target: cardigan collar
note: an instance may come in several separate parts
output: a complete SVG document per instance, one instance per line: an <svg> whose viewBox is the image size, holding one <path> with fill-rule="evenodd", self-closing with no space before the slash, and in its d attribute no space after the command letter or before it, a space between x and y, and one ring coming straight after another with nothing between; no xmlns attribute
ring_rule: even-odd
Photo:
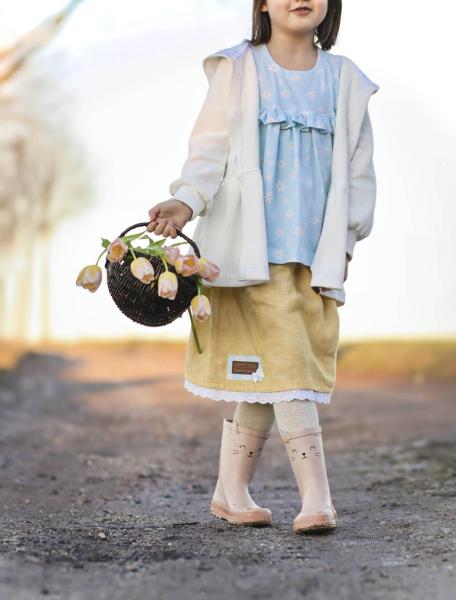
<svg viewBox="0 0 456 600"><path fill-rule="evenodd" d="M234 61L239 60L251 46L251 42L248 38L244 38L241 42L233 46L222 49L207 56L202 60L204 70L209 81L214 73L218 61L214 59L225 57ZM368 78L364 72L356 66L351 59L343 55L333 55L339 56L345 66L356 72L358 76L358 83L361 93L364 93L367 98L379 90L379 86Z"/></svg>
<svg viewBox="0 0 456 600"><path fill-rule="evenodd" d="M244 38L239 44L220 50L207 56L203 59L203 67L209 82L216 68L217 61L216 58L225 57L234 61L240 58L250 46L251 43L249 39Z"/></svg>

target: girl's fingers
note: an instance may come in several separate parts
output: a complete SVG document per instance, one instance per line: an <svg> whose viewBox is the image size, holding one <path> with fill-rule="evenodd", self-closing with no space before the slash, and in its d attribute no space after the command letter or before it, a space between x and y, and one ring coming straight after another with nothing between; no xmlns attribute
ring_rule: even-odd
<svg viewBox="0 0 456 600"><path fill-rule="evenodd" d="M153 208L149 210L149 221L150 221L147 227L148 231L153 231L156 226L158 225L160 210L159 208Z"/></svg>
<svg viewBox="0 0 456 600"><path fill-rule="evenodd" d="M155 227L155 232L157 235L161 235L166 225L166 221L161 220L158 224L156 228Z"/></svg>
<svg viewBox="0 0 456 600"><path fill-rule="evenodd" d="M158 216L160 212L161 209L159 205L157 205L148 210L150 211L148 212L150 220L155 220Z"/></svg>
<svg viewBox="0 0 456 600"><path fill-rule="evenodd" d="M166 238L169 234L169 228L172 227L173 223L170 217L166 219L164 219L162 223L160 223L156 230L156 233L162 235Z"/></svg>
<svg viewBox="0 0 456 600"><path fill-rule="evenodd" d="M163 232L163 236L168 237L166 236L176 237L177 233L175 229L175 226L172 220L170 219L167 224Z"/></svg>

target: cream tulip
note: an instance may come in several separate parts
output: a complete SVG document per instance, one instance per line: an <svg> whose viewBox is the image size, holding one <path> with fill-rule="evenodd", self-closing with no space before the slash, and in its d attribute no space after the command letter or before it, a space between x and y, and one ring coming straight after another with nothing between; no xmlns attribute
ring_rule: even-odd
<svg viewBox="0 0 456 600"><path fill-rule="evenodd" d="M198 265L197 272L202 278L210 282L214 281L218 277L220 273L220 268L205 257L201 257L198 261Z"/></svg>
<svg viewBox="0 0 456 600"><path fill-rule="evenodd" d="M179 256L176 260L174 267L177 272L183 276L187 277L196 273L198 266L198 259L195 254L191 253L187 253L189 254Z"/></svg>
<svg viewBox="0 0 456 600"><path fill-rule="evenodd" d="M164 249L166 262L174 266L177 259L180 255L180 252L179 247L175 246L165 246Z"/></svg>
<svg viewBox="0 0 456 600"><path fill-rule="evenodd" d="M208 297L202 294L198 294L192 299L191 304L191 310L193 315L197 321L205 321L211 314L211 308L210 303Z"/></svg>
<svg viewBox="0 0 456 600"><path fill-rule="evenodd" d="M132 274L138 279L144 283L147 284L151 283L154 279L154 270L153 266L147 258L143 257L138 257L132 261L130 266Z"/></svg>
<svg viewBox="0 0 456 600"><path fill-rule="evenodd" d="M97 265L90 265L83 268L80 272L78 276L76 281L76 285L88 290L93 293L98 289L102 281L102 272L101 268Z"/></svg>
<svg viewBox="0 0 456 600"><path fill-rule="evenodd" d="M111 263L121 262L129 249L126 243L121 238L117 238L111 242L107 249L107 258Z"/></svg>
<svg viewBox="0 0 456 600"><path fill-rule="evenodd" d="M158 295L161 297L171 299L175 299L176 294L178 289L178 283L176 274L170 271L166 271L161 273L158 279Z"/></svg>

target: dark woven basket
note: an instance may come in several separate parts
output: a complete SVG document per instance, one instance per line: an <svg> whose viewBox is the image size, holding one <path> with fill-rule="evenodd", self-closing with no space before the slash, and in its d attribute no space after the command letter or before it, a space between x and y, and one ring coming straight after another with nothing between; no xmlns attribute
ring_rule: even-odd
<svg viewBox="0 0 456 600"><path fill-rule="evenodd" d="M155 286L143 283L132 274L130 267L133 257L129 251L122 261L113 263L106 259L105 266L107 273L107 283L110 294L120 311L132 320L143 325L155 327L162 326L170 323L183 314L190 306L192 298L198 293L195 275L185 277L175 271L173 266L168 264L168 270L176 274L178 282L178 290L174 300L163 298L158 295L158 286L157 281L160 274L166 270L160 257L152 256L135 249L136 257L146 257L154 268L155 278ZM197 257L201 257L198 247L192 240L176 228L177 234L188 242L193 248ZM133 224L122 232L119 237L126 235L132 229L148 225L148 222Z"/></svg>

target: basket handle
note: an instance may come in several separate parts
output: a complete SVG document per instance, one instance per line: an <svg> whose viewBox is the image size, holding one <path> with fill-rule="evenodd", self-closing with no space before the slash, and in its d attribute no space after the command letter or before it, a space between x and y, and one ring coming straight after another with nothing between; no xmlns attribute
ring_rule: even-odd
<svg viewBox="0 0 456 600"><path fill-rule="evenodd" d="M175 226L176 234L185 239L193 248L197 257L200 258L201 256L199 249L195 242L185 235L185 234ZM130 226L123 231L118 237L122 237L131 230L138 227L147 226L150 222L141 222Z"/></svg>

